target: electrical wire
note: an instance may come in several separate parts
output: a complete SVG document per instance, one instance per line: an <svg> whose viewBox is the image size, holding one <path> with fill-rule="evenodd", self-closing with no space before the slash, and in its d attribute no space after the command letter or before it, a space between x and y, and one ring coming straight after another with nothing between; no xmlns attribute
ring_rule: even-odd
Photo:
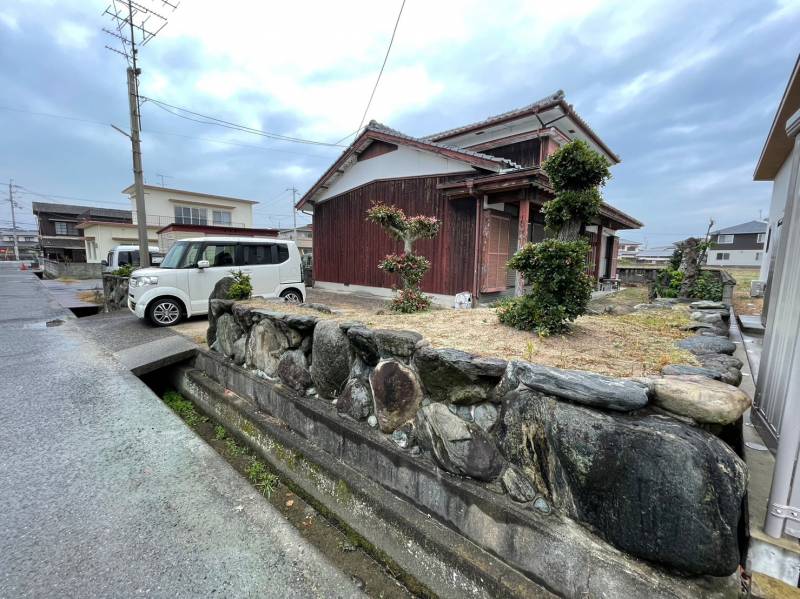
<svg viewBox="0 0 800 599"><path fill-rule="evenodd" d="M363 114L359 125L356 131L356 135L361 129L374 97L383 73L392 47L406 0L402 0L401 6L397 16L387 50L376 80ZM340 142L354 134L351 134L340 140Z"/></svg>

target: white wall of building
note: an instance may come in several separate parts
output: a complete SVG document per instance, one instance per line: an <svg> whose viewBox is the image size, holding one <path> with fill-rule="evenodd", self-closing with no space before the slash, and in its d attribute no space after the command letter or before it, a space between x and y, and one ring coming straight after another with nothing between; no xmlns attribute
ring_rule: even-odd
<svg viewBox="0 0 800 599"><path fill-rule="evenodd" d="M106 258L108 252L117 245L138 245L138 232L136 227L132 225L98 223L89 225L83 228L85 239L86 263L99 263ZM158 246L157 227L148 227L148 239L150 246Z"/></svg>
<svg viewBox="0 0 800 599"><path fill-rule="evenodd" d="M762 266L764 259L764 250L734 250L708 249L707 265L724 267L743 266L757 267ZM728 255L727 259L723 258L717 259L718 254Z"/></svg>
<svg viewBox="0 0 800 599"><path fill-rule="evenodd" d="M445 157L435 153L399 145L397 150L365 160L355 162L322 193L314 201L320 202L354 188L377 179L384 179L415 176L433 175L460 172L471 170L471 165L461 161Z"/></svg>
<svg viewBox="0 0 800 599"><path fill-rule="evenodd" d="M789 155L779 170L774 180L770 206L768 228L769 247L764 258L760 264L761 268L759 279L766 282L768 274L770 259L774 250L777 250L779 238L779 233L778 222L783 219L790 177L790 171L791 155Z"/></svg>
<svg viewBox="0 0 800 599"><path fill-rule="evenodd" d="M230 213L230 222L235 226L253 228L253 204L249 202L225 197L195 194L178 190L154 188L147 186L145 190L145 204L148 217L148 224L158 225L163 227L176 221L175 216L175 207L184 207L195 208L204 212L208 225L221 224L213 222L213 211ZM137 217L134 197L131 193L130 198L134 223L138 222Z"/></svg>

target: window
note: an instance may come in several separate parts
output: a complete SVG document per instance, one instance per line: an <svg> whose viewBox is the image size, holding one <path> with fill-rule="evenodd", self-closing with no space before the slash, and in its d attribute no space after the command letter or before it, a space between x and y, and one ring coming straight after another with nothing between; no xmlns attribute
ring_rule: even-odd
<svg viewBox="0 0 800 599"><path fill-rule="evenodd" d="M717 243L720 244L733 244L734 242L734 235L732 234L722 234L718 235Z"/></svg>
<svg viewBox="0 0 800 599"><path fill-rule="evenodd" d="M211 267L233 266L236 249L236 244L222 244L210 243L205 245L202 255L199 259L207 260Z"/></svg>
<svg viewBox="0 0 800 599"><path fill-rule="evenodd" d="M200 253L203 246L203 242L195 242L188 245L178 266L178 268L188 268L196 266L197 263L200 258ZM175 248L183 244L177 244L171 249L167 258L171 257ZM171 261L167 267L171 269ZM162 269L164 266L165 260L162 264Z"/></svg>
<svg viewBox="0 0 800 599"><path fill-rule="evenodd" d="M56 235L73 236L77 236L78 234L74 224L60 221L54 222Z"/></svg>
<svg viewBox="0 0 800 599"><path fill-rule="evenodd" d="M765 233L759 233L757 236L757 243L762 244L764 243L765 239Z"/></svg>
<svg viewBox="0 0 800 599"><path fill-rule="evenodd" d="M730 259L730 254L726 252L727 253L718 252L716 255L716 259L721 261L725 261Z"/></svg>
<svg viewBox="0 0 800 599"><path fill-rule="evenodd" d="M269 244L243 244L239 246L240 254L236 264L240 265L278 264L288 260L289 256L288 247L284 244L273 243Z"/></svg>
<svg viewBox="0 0 800 599"><path fill-rule="evenodd" d="M231 225L231 212L227 211L214 210L212 216L214 225Z"/></svg>
<svg viewBox="0 0 800 599"><path fill-rule="evenodd" d="M204 225L208 225L207 216L207 210L204 208L197 208L186 206L175 206L175 223L178 224Z"/></svg>

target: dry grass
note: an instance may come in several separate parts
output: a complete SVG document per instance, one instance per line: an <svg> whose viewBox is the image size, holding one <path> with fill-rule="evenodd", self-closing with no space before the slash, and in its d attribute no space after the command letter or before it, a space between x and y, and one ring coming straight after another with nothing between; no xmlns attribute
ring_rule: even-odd
<svg viewBox="0 0 800 599"><path fill-rule="evenodd" d="M97 305L103 304L103 299L102 290L87 290L85 291L81 291L77 293L77 297L82 301L89 303L99 304Z"/></svg>
<svg viewBox="0 0 800 599"><path fill-rule="evenodd" d="M752 315L757 315L761 314L763 307L763 298L750 298L750 287L751 281L759 279L759 269L753 268L726 268L725 270L733 276L736 280L737 284L734 290L733 299L734 308L737 314Z"/></svg>
<svg viewBox="0 0 800 599"><path fill-rule="evenodd" d="M691 335L681 330L680 326L689 322L688 313L685 309L657 310L619 315L584 316L576 320L569 334L544 338L530 332L516 330L500 324L492 307L469 310L435 310L411 315L381 314L351 306L330 304L337 312L331 315L295 306L252 300L250 304L276 311L311 315L339 320L358 320L373 328L416 330L438 348L454 348L480 355L512 359L521 359L555 367L586 370L614 376L638 376L657 373L665 365L671 363L696 363L689 353L674 347L674 341ZM623 291L618 299L624 304L640 303L641 295ZM603 298L607 306L614 301L614 295Z"/></svg>

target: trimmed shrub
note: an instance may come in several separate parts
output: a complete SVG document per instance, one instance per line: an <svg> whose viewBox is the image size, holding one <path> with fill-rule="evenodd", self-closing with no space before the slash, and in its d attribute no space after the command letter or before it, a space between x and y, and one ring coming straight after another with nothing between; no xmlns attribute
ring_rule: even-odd
<svg viewBox="0 0 800 599"><path fill-rule="evenodd" d="M240 300L245 300L250 298L252 293L252 284L250 275L246 274L242 270L236 271L231 270L231 276L234 281L227 294L227 299Z"/></svg>

